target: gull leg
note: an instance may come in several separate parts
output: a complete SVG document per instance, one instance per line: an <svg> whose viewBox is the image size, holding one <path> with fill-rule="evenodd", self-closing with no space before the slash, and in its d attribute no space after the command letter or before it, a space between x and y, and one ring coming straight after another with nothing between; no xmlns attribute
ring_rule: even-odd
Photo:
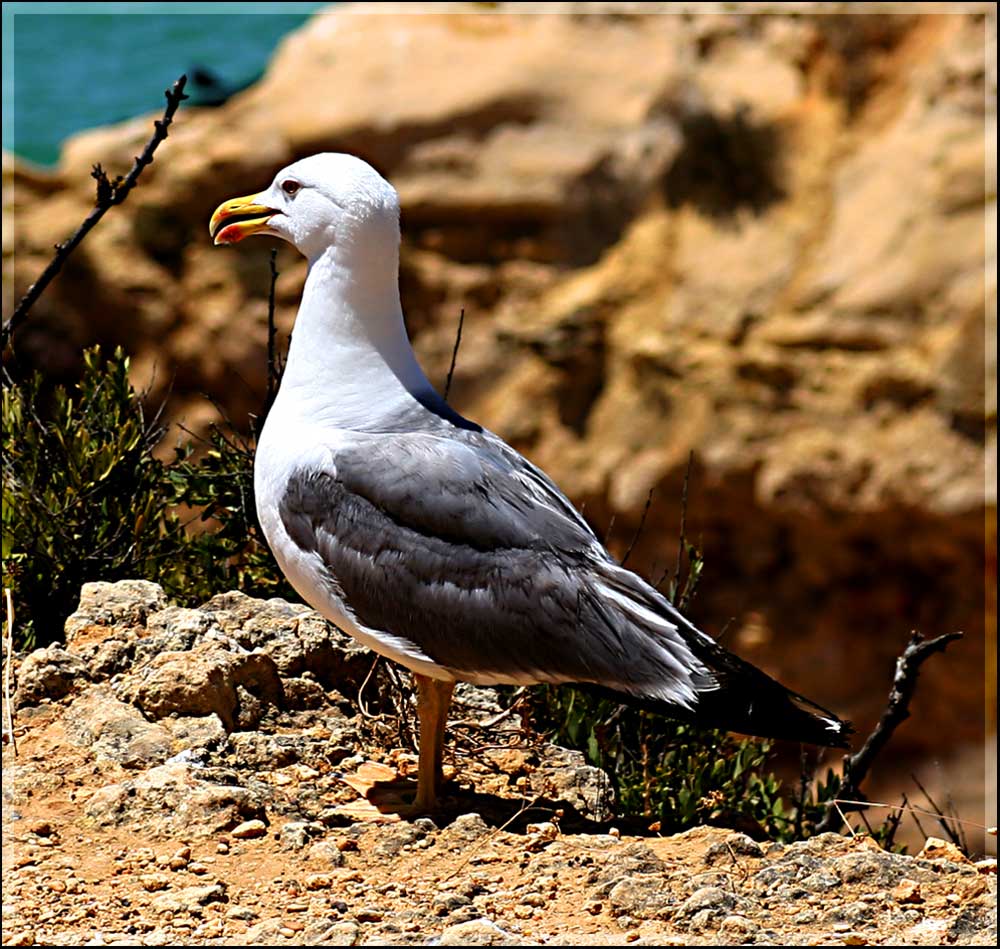
<svg viewBox="0 0 1000 949"><path fill-rule="evenodd" d="M417 795L413 805L413 812L427 813L435 808L438 793L443 783L442 766L446 721L455 682L439 680L413 673L417 689L418 713L420 726L419 739L419 759Z"/></svg>

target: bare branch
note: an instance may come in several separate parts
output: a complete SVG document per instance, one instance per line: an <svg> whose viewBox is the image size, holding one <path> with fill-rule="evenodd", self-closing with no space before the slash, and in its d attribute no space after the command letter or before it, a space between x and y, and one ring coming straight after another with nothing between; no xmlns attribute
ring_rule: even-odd
<svg viewBox="0 0 1000 949"><path fill-rule="evenodd" d="M634 535L620 563L624 568L643 530L650 507L654 488L650 488L647 497L639 523Z"/></svg>
<svg viewBox="0 0 1000 949"><path fill-rule="evenodd" d="M21 299L10 319L4 324L0 333L0 349L5 349L12 334L25 320L31 308L57 274L69 256L104 215L110 207L123 203L145 167L152 163L155 150L168 134L168 128L180 103L189 97L183 93L187 76L182 75L165 94L167 102L162 118L154 121L154 132L140 155L135 157L133 165L127 176L110 180L101 165L95 165L92 174L97 183L94 207L71 237L55 247L56 253L40 276Z"/></svg>
<svg viewBox="0 0 1000 949"><path fill-rule="evenodd" d="M463 306L460 312L460 316L449 369L446 379L443 396L445 402L448 401L449 394L458 353L461 342L465 311Z"/></svg>
<svg viewBox="0 0 1000 949"><path fill-rule="evenodd" d="M963 637L961 632L949 633L928 641L919 633L913 632L907 646L897 660L895 673L887 704L879 722L858 752L844 757L844 773L838 799L862 797L860 787L878 755L888 742L899 725L909 717L909 705L913 697L921 664L934 653L941 652L952 642ZM817 833L836 830L840 823L835 815L833 806L828 806L826 814L816 827Z"/></svg>
<svg viewBox="0 0 1000 949"><path fill-rule="evenodd" d="M13 710L10 692L10 673L13 662L13 629L14 623L12 593L10 587L4 587L4 594L6 609L6 634L4 640L3 685L3 692L5 711L5 728L4 737L9 738L15 758L18 754L14 729Z"/></svg>

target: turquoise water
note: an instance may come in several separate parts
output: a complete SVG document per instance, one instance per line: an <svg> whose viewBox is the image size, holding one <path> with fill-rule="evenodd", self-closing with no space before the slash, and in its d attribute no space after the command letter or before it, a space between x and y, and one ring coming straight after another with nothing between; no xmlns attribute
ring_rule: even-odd
<svg viewBox="0 0 1000 949"><path fill-rule="evenodd" d="M244 85L260 75L281 38L305 22L311 13L329 3L3 3L3 148L43 165L57 161L61 140L76 131L157 111L164 106L163 91L181 74L200 66L212 71L224 92ZM212 87L191 88L193 102L209 101L216 96Z"/></svg>

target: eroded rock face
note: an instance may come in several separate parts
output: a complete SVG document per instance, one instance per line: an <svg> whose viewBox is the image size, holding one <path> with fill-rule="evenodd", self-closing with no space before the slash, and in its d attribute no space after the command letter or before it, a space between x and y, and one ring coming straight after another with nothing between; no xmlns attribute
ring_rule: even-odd
<svg viewBox="0 0 1000 949"><path fill-rule="evenodd" d="M976 740L982 731L984 623L995 621L995 600L983 611L984 537L995 538L995 249L985 244L986 144L996 137L982 13L861 15L538 16L512 11L473 15L458 6L427 16L361 15L347 6L318 18L283 43L263 81L217 110L183 112L139 189L91 234L20 333L19 354L59 375L72 371L84 342L122 343L134 354L137 385L172 386L171 413L197 431L215 415L201 393L212 393L237 422L259 408L265 365L268 242L248 242L235 253L211 248L205 222L219 200L262 188L282 164L323 149L348 150L370 160L398 186L403 206L402 286L411 332L431 379L444 380L461 307L467 323L451 397L457 408L497 431L548 471L590 518L619 554L629 546L651 489L654 500L629 564L655 579L674 562L685 466L693 453L686 527L708 561L693 617L712 631L729 624L728 646L866 728L882 707L892 660L914 627L929 634L963 628L966 639L928 669L896 754ZM150 131L145 119L75 137L52 177L5 161L5 208L19 224L4 248L4 312L91 204L91 164L123 172ZM290 328L306 267L285 248L279 257L278 316L283 331Z"/></svg>
<svg viewBox="0 0 1000 949"><path fill-rule="evenodd" d="M79 607L67 623L68 643L34 651L14 663L16 715L73 758L82 757L95 781L83 813L96 826L132 828L156 837L182 833L205 837L250 822L263 835L271 818L283 817L282 842L287 848L303 850L326 825L346 822L329 801L356 797L332 765L352 774L370 752L370 744L395 744L399 737L396 728L366 724L388 710L387 722L415 716L415 698L405 689L388 698L395 681L372 654L309 608L279 599L259 600L234 591L215 596L200 608L182 608L170 603L157 584L129 580L85 585ZM607 819L614 798L608 774L586 764L583 754L540 742L536 749L508 751L510 758L482 758L505 786L519 778L538 796L587 819ZM36 753L28 764L5 771L5 799L15 805L66 781L64 776L48 767L48 755ZM456 716L486 723L502 711L497 690L462 685L452 706ZM458 844L490 832L480 815L470 814L453 822L448 833ZM499 715L503 722L490 729L501 750L521 733L515 717ZM358 711L358 691L364 679L366 711ZM419 838L396 840L396 851Z"/></svg>

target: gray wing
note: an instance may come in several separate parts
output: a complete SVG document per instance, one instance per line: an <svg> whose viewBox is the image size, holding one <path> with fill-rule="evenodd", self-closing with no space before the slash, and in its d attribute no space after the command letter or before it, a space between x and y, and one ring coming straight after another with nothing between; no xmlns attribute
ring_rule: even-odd
<svg viewBox="0 0 1000 949"><path fill-rule="evenodd" d="M686 643L693 630L659 595L632 574L613 563L589 527L547 477L489 432L465 432L458 438L422 432L371 435L360 433L335 453L331 470L300 470L290 480L279 512L289 536L301 549L318 553L359 625L399 637L460 678L487 681L592 682L690 707L698 689L712 688L711 678Z"/></svg>

